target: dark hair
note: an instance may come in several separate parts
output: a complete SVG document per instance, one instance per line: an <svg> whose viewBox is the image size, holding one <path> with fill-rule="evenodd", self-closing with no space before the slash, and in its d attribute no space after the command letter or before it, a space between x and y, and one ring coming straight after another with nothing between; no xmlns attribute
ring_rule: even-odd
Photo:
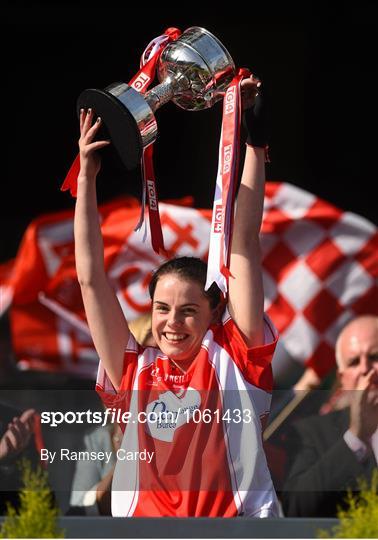
<svg viewBox="0 0 378 540"><path fill-rule="evenodd" d="M153 299L157 283L160 277L169 274L175 274L184 279L196 282L202 287L204 295L209 299L211 309L215 309L221 300L221 291L214 281L207 291L204 290L206 282L207 266L200 258L184 256L182 257L171 259L161 265L153 274L149 286L149 291L151 299Z"/></svg>

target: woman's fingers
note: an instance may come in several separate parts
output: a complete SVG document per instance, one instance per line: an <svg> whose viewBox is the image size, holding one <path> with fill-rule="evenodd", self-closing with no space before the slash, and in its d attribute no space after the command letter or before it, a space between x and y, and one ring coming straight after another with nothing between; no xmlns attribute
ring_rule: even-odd
<svg viewBox="0 0 378 540"><path fill-rule="evenodd" d="M243 109L247 109L251 107L254 103L259 91L259 87L261 86L261 82L258 78L252 75L241 82L241 91L242 97Z"/></svg>
<svg viewBox="0 0 378 540"><path fill-rule="evenodd" d="M93 110L89 108L87 111L85 111L83 122L83 128L81 134L85 136L90 128L92 124L93 118Z"/></svg>
<svg viewBox="0 0 378 540"><path fill-rule="evenodd" d="M81 109L80 111L80 115L79 119L80 123L80 133L82 133L84 121L85 112L84 109Z"/></svg>
<svg viewBox="0 0 378 540"><path fill-rule="evenodd" d="M88 143L92 142L93 138L98 130L99 130L101 123L101 119L99 116L96 120L96 121L89 129L86 136L87 140Z"/></svg>
<svg viewBox="0 0 378 540"><path fill-rule="evenodd" d="M88 121L89 112L90 110L81 109L80 111L80 115L79 119L80 123L80 137L84 137L86 134L90 126L90 124Z"/></svg>
<svg viewBox="0 0 378 540"><path fill-rule="evenodd" d="M97 141L87 145L86 148L87 152L90 152L98 150L110 144L110 141Z"/></svg>
<svg viewBox="0 0 378 540"><path fill-rule="evenodd" d="M247 88L249 89L253 87L258 88L261 86L261 82L259 78L258 78L253 75L251 75L251 76L242 80L241 84L242 88Z"/></svg>
<svg viewBox="0 0 378 540"><path fill-rule="evenodd" d="M82 132L81 136L81 140L83 141L85 145L88 145L92 143L93 139L98 131L100 127L102 122L100 117L98 117L95 123L87 129L87 127L85 123L86 119L84 121L84 132Z"/></svg>
<svg viewBox="0 0 378 540"><path fill-rule="evenodd" d="M80 117L82 127L81 130L81 135L79 140L79 144L81 160L81 166L83 170L97 173L100 167L101 160L100 155L95 152L111 144L109 140L93 140L98 132L98 131L101 126L101 117L97 118L96 122L92 126L93 120L93 113L89 109L87 112L83 112Z"/></svg>

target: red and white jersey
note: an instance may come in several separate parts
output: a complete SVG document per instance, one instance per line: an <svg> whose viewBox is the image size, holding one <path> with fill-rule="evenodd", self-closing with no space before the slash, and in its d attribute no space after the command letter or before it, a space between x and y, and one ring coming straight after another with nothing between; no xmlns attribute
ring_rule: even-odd
<svg viewBox="0 0 378 540"><path fill-rule="evenodd" d="M184 376L158 348L141 348L131 335L125 352L123 377L117 394L100 362L96 389L107 407L116 407L129 413L113 479L112 492L112 516L160 517L164 516L187 517L232 517L240 515L255 517L278 516L278 504L262 444L262 428L270 409L272 385L271 361L277 341L276 331L269 319L265 319L265 345L252 348L247 347L236 325L226 310L221 324L210 327L203 339L200 351Z"/></svg>

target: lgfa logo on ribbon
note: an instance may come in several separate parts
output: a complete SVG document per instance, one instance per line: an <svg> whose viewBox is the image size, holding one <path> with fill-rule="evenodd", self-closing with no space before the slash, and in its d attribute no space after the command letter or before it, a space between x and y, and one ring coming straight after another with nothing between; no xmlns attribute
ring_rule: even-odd
<svg viewBox="0 0 378 540"><path fill-rule="evenodd" d="M230 86L227 90L225 97L224 113L227 114L225 115L234 113L235 109L236 88L235 86Z"/></svg>
<svg viewBox="0 0 378 540"><path fill-rule="evenodd" d="M157 211L158 209L157 197L156 196L155 182L151 180L147 180L148 200L149 206L151 210Z"/></svg>
<svg viewBox="0 0 378 540"><path fill-rule="evenodd" d="M223 170L222 168L223 174L225 174L231 171L232 157L233 146L234 145L230 144L223 148L223 157L222 164Z"/></svg>
<svg viewBox="0 0 378 540"><path fill-rule="evenodd" d="M145 72L143 72L139 74L139 76L131 83L130 87L131 85L136 91L140 92L148 85L151 80L151 76L150 78Z"/></svg>
<svg viewBox="0 0 378 540"><path fill-rule="evenodd" d="M214 219L213 232L216 233L222 233L223 211L223 205L219 204L215 206L214 211Z"/></svg>

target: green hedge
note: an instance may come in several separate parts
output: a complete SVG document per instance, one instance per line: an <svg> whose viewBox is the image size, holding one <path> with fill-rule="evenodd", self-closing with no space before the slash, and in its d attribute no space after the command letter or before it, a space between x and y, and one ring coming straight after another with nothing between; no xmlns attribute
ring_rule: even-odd
<svg viewBox="0 0 378 540"><path fill-rule="evenodd" d="M360 494L354 497L350 491L347 496L347 507L345 510L339 509L338 514L339 524L333 528L331 532L323 530L319 532L319 538L378 538L378 469L374 469L370 485L365 481L359 480Z"/></svg>
<svg viewBox="0 0 378 540"><path fill-rule="evenodd" d="M48 483L48 473L39 467L33 471L31 464L27 460L23 460L20 464L22 471L22 488L20 492L20 505L18 511L8 502L6 517L1 528L0 533L0 538L64 538L64 531L58 528L57 521L59 510L55 505L52 493Z"/></svg>

